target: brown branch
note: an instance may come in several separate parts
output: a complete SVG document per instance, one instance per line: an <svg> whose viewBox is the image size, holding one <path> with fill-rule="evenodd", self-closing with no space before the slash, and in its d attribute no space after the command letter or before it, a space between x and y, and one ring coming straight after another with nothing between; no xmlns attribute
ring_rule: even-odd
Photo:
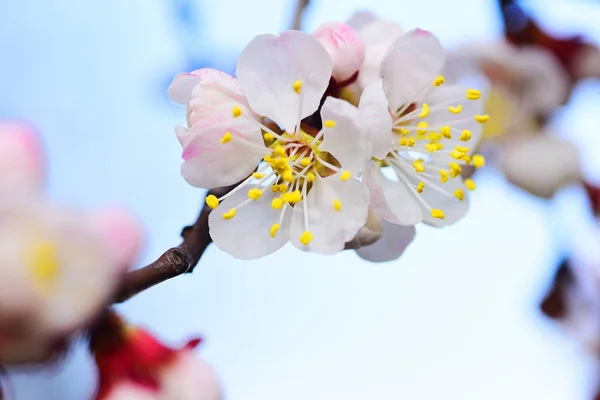
<svg viewBox="0 0 600 400"><path fill-rule="evenodd" d="M294 12L293 20L292 21L291 28L289 29L296 30L301 30L303 15L305 10L309 4L310 0L296 0L296 4Z"/></svg>
<svg viewBox="0 0 600 400"><path fill-rule="evenodd" d="M179 246L169 249L155 261L144 267L127 273L116 296L115 302L122 302L147 289L167 280L193 271L206 249L212 242L209 232L208 219L211 209L205 204L194 224L183 229L181 234L183 241ZM214 189L207 193L220 197L232 190L237 184L228 187Z"/></svg>

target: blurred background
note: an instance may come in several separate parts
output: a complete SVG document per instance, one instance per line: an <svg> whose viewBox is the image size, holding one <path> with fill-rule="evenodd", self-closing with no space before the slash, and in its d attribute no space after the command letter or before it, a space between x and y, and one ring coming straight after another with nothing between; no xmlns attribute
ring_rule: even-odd
<svg viewBox="0 0 600 400"><path fill-rule="evenodd" d="M199 352L217 369L229 400L383 399L503 399L588 400L596 388L596 361L539 312L539 303L551 283L561 258L575 250L595 257L600 237L581 189L566 187L547 203L513 187L493 167L481 172L469 215L457 225L441 230L419 227L417 238L400 260L384 264L368 264L349 251L332 258L302 253L289 246L266 258L251 262L237 260L211 246L194 272L157 286L118 307L131 321L142 324L169 343L176 344L199 333L206 339ZM147 243L138 265L147 264L179 241L180 228L193 221L203 201L204 191L188 186L180 175L180 148L172 128L185 120L185 110L170 104L165 91L174 74L207 66L233 72L237 55L251 38L260 33L276 33L291 26L294 0L85 0L4 0L0 2L0 118L26 118L37 126L46 142L50 161L49 192L54 199L78 205L125 204L146 224ZM433 31L449 49L466 41L499 38L503 31L500 9L494 0L422 0L415 2L392 0L313 0L305 15L303 29L310 32L327 20L347 20L356 10L369 10L408 29L419 27ZM39 371L9 371L9 399L86 400L94 390L94 367L82 344L75 347L61 363ZM581 81L556 120L556 131L573 141L581 152L585 177L600 181L600 134L600 82ZM582 34L594 44L600 42L600 3L595 0L541 0L521 2L544 29L555 34Z"/></svg>

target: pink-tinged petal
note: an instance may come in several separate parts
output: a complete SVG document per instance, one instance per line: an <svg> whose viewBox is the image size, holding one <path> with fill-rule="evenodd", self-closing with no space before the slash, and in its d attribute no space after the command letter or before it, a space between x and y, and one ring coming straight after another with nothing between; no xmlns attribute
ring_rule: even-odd
<svg viewBox="0 0 600 400"><path fill-rule="evenodd" d="M370 162L363 176L363 181L369 190L370 198L370 207L374 209L381 218L395 224L408 225L413 225L423 221L423 216L422 207L415 195L402 181L398 182L390 180L381 172L380 168L376 162Z"/></svg>
<svg viewBox="0 0 600 400"><path fill-rule="evenodd" d="M338 82L342 82L349 79L360 69L365 57L365 47L362 41L357 35L353 28L346 24L335 22L330 22L319 27L313 34L325 48L332 58L333 64L333 71L332 76Z"/></svg>
<svg viewBox="0 0 600 400"><path fill-rule="evenodd" d="M44 157L37 132L33 126L24 121L10 120L0 120L0 195L3 201L8 196L16 196L38 192L41 188L45 177L44 164Z"/></svg>
<svg viewBox="0 0 600 400"><path fill-rule="evenodd" d="M359 105L360 119L365 133L370 140L372 152L372 156L378 159L383 159L390 151L393 138L392 133L392 120L388 108L388 103L382 85L381 78L377 80L365 88L361 96Z"/></svg>
<svg viewBox="0 0 600 400"><path fill-rule="evenodd" d="M369 208L368 216L364 226L359 231L355 237L345 245L345 249L356 249L373 244L381 238L382 232L382 220L374 209Z"/></svg>
<svg viewBox="0 0 600 400"><path fill-rule="evenodd" d="M177 74L174 78L167 91L170 98L175 104L187 105L190 101L193 89L197 85L201 78L201 70L196 70L194 71Z"/></svg>
<svg viewBox="0 0 600 400"><path fill-rule="evenodd" d="M211 237L218 248L239 259L255 259L271 254L286 244L289 240L289 229L292 211L287 205L278 210L271 207L271 203L275 197L279 197L280 193L274 193L269 186L265 188L260 199L252 201L242 207L238 207L248 199L248 190L254 187L254 185L245 185L232 195L223 201L209 216L209 225ZM222 214L229 212L232 208L236 208L236 215L230 219L224 219ZM273 238L271 235L271 229L274 224L281 225ZM281 213L284 212L284 216L280 223Z"/></svg>
<svg viewBox="0 0 600 400"><path fill-rule="evenodd" d="M210 366L205 362L196 356L190 351L181 351L175 358L163 371L160 378L162 392L165 399L184 400L220 400L222 397L221 390L221 386L216 375Z"/></svg>
<svg viewBox="0 0 600 400"><path fill-rule="evenodd" d="M438 39L429 32L418 29L408 32L397 39L392 46L382 62L380 72L383 82L383 87L391 107L394 110L406 104L414 101L426 90L433 86L433 81L439 74L445 62L445 53Z"/></svg>
<svg viewBox="0 0 600 400"><path fill-rule="evenodd" d="M92 226L97 229L106 246L106 251L113 259L115 264L125 269L131 266L142 245L143 237L142 231L138 222L129 213L124 210L115 208L111 209L106 209L95 213L92 218Z"/></svg>
<svg viewBox="0 0 600 400"><path fill-rule="evenodd" d="M364 259L373 262L383 262L392 261L398 259L411 242L414 240L416 233L414 226L405 226L393 224L384 220L382 227L382 237L373 244L359 248L356 251L359 256Z"/></svg>
<svg viewBox="0 0 600 400"><path fill-rule="evenodd" d="M256 167L267 152L259 127L244 119L238 119L233 121L210 126L196 131L194 127L189 131L190 136L183 150L184 160L182 167L182 174L186 181L193 186L205 188L211 188L232 185L247 177Z"/></svg>
<svg viewBox="0 0 600 400"><path fill-rule="evenodd" d="M359 180L352 178L342 182L339 173L328 177L317 180L305 199L294 206L292 220L290 228L290 239L293 245L302 250L324 254L334 254L344 249L346 242L351 241L365 224L368 214L368 193L366 188ZM301 236L307 229L313 236L312 240L305 246L300 240ZM306 206L308 221L308 227L305 223L304 202L307 202ZM336 199L339 203L336 209Z"/></svg>
<svg viewBox="0 0 600 400"><path fill-rule="evenodd" d="M332 60L323 46L312 35L297 31L286 31L277 36L268 34L258 36L251 41L242 52L238 60L236 74L250 106L257 113L267 117L281 125L287 132L293 132L299 121L315 112L328 85L332 71Z"/></svg>
<svg viewBox="0 0 600 400"><path fill-rule="evenodd" d="M99 400L160 400L165 398L158 393L142 386L132 383L124 383L117 384L106 396L102 396L96 399Z"/></svg>
<svg viewBox="0 0 600 400"><path fill-rule="evenodd" d="M328 152L338 160L342 168L349 171L355 175L360 174L372 156L370 139L361 128L359 121L359 113L356 107L344 100L328 97L325 101L322 108L321 113L323 121L332 121L336 126L328 127L324 126L323 142L319 146L319 150Z"/></svg>

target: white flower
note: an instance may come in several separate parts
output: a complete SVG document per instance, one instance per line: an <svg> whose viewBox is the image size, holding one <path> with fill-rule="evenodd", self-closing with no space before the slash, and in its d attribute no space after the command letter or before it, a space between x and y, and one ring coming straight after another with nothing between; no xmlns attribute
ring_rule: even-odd
<svg viewBox="0 0 600 400"><path fill-rule="evenodd" d="M470 180L463 182L460 165L471 164L482 166L484 161L481 155L471 156L480 136L480 124L488 120L488 116L479 114L479 91L471 89L466 90L458 86L444 85L444 78L438 75L443 67L445 54L438 40L431 33L417 29L409 32L397 39L382 62L380 68L381 80L374 82L365 91L384 93L395 125L388 133L389 152L382 160L371 162L364 174L363 179L371 192L371 207L385 220L394 224L409 226L421 222L437 226L448 225L460 219L468 210L468 198L466 192L475 188L475 184ZM390 172L383 173L382 168Z"/></svg>
<svg viewBox="0 0 600 400"><path fill-rule="evenodd" d="M313 34L325 48L330 55L333 61L333 69L332 76L336 81L339 84L352 78L359 70L365 59L365 47L362 41L357 35L353 28L345 24L336 22L330 22L319 27Z"/></svg>
<svg viewBox="0 0 600 400"><path fill-rule="evenodd" d="M220 108L222 104L229 109L229 114L213 124L196 124L179 136L183 149L182 174L191 185L207 188L230 185L246 178L236 189L219 199L209 195L207 202L214 209L209 218L211 236L218 247L238 258L249 259L261 257L278 249L290 240L299 249L329 254L339 252L347 241L351 240L366 221L368 209L368 192L356 176L360 174L372 156L384 157L388 144L377 139L382 126L389 128L391 121L385 103L365 97L359 109L340 99L326 98L321 107L317 127L300 123L318 110L332 74L332 60L326 50L313 36L297 31L286 31L279 36L261 35L250 42L240 56L237 67L238 85L245 98L238 102L207 97L198 101ZM364 122L369 117L369 126Z"/></svg>

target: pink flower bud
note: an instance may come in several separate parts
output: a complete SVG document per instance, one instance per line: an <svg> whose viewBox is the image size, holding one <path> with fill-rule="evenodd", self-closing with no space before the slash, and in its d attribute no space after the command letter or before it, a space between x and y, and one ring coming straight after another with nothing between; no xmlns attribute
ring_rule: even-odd
<svg viewBox="0 0 600 400"><path fill-rule="evenodd" d="M333 22L322 25L313 34L325 48L333 59L333 76L338 83L349 79L360 69L365 57L365 49L364 44L351 26L342 23Z"/></svg>

